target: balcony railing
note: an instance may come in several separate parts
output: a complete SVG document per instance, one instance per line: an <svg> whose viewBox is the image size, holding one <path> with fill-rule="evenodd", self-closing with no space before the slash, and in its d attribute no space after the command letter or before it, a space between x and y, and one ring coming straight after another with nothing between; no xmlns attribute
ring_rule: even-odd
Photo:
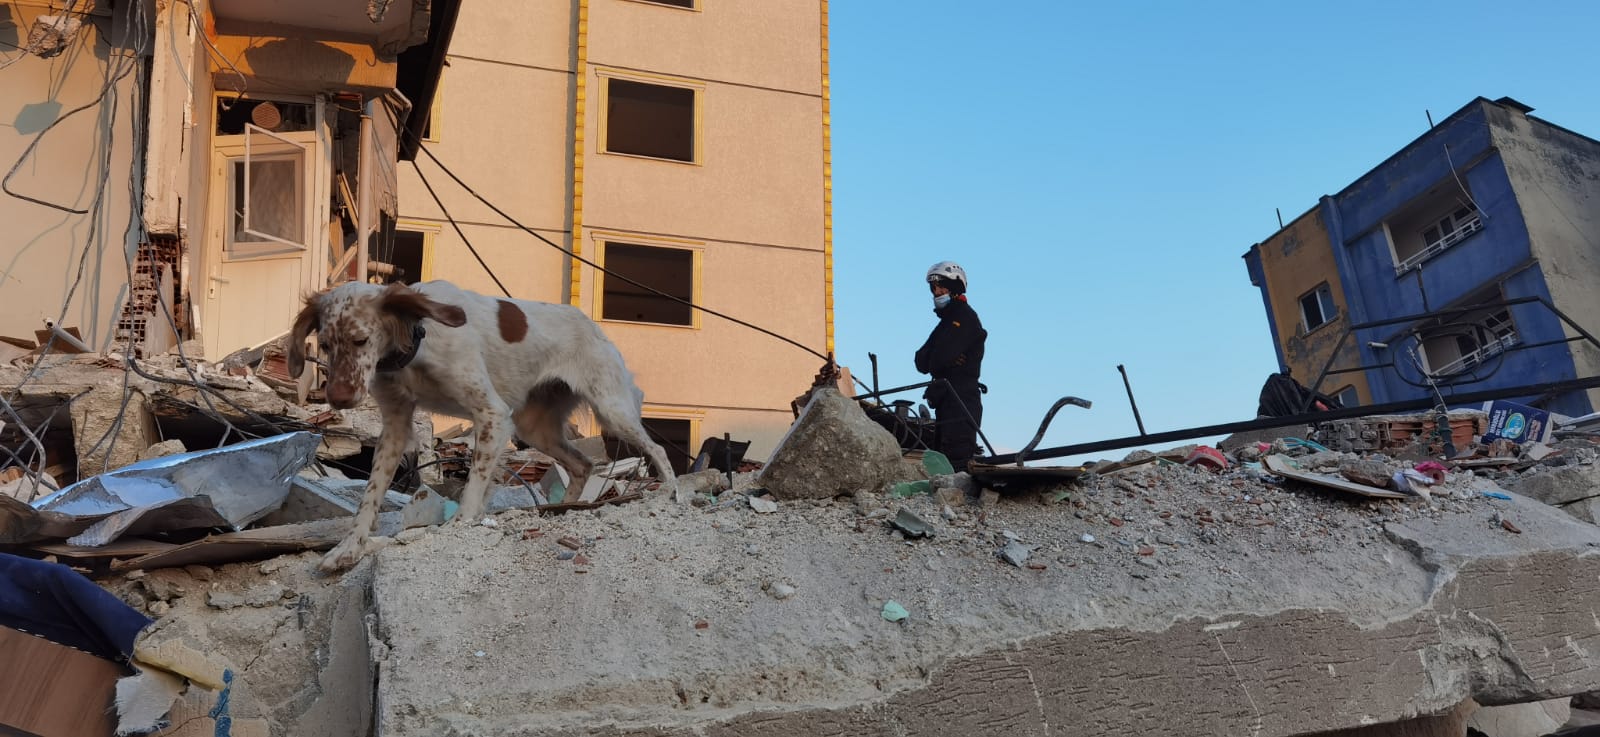
<svg viewBox="0 0 1600 737"><path fill-rule="evenodd" d="M1449 375L1458 373L1477 366L1485 360L1519 343L1521 339L1513 333L1495 339L1454 361L1434 371L1434 375Z"/></svg>
<svg viewBox="0 0 1600 737"><path fill-rule="evenodd" d="M1426 245L1422 250L1400 262L1396 267L1396 275L1400 276L1418 265L1458 243L1483 228L1480 217L1475 214L1470 219L1463 222L1453 230L1445 234L1437 240Z"/></svg>

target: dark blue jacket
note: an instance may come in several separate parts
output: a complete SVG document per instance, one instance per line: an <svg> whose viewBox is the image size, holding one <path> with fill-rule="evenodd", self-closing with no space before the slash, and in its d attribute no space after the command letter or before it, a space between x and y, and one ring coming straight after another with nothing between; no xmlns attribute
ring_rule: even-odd
<svg viewBox="0 0 1600 737"><path fill-rule="evenodd" d="M915 355L916 368L919 372L958 383L975 382L979 379L987 334L977 314L967 302L964 295L955 295L944 308L935 309L940 321Z"/></svg>

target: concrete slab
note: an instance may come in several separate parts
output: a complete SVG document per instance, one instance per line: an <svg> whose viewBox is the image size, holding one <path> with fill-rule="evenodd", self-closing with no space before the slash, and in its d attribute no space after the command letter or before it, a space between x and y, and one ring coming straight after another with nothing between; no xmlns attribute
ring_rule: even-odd
<svg viewBox="0 0 1600 737"><path fill-rule="evenodd" d="M1556 698L1600 686L1600 529L1532 500L1347 501L1305 490L1243 489L1228 479L1181 468L1159 472L1158 485L1094 488L1105 507L1001 503L978 514L966 510L927 541L905 542L881 525L886 516L828 501L786 505L783 514L759 515L736 507L710 514L656 500L551 519L509 512L495 529L453 528L378 554L372 594L385 654L378 686L378 732L389 737L444 734L758 737L764 735L1125 735L1169 732L1180 714L1184 734L1271 737L1355 728L1448 712L1469 698L1492 705ZM1014 537L1032 548L1041 569L1006 566L994 552ZM892 598L912 615L899 624L883 620L880 608ZM923 519L942 519L932 499L905 500ZM553 544L563 536L584 541L576 555ZM776 582L796 592L781 600L765 593ZM1498 526L1499 517L1515 520L1521 535Z"/></svg>

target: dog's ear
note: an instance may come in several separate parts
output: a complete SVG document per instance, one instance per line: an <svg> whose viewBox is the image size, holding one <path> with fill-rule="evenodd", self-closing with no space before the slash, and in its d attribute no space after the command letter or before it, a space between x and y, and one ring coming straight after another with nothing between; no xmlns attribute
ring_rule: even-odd
<svg viewBox="0 0 1600 737"><path fill-rule="evenodd" d="M318 328L320 317L320 295L313 295L306 299L305 306L296 318L289 334L286 359L287 369L291 377L298 377L303 373L305 364L305 343L310 333Z"/></svg>
<svg viewBox="0 0 1600 737"><path fill-rule="evenodd" d="M386 287L382 295L380 305L383 311L411 319L430 318L448 327L460 327L466 323L466 316L463 308L435 301L399 283L392 283Z"/></svg>

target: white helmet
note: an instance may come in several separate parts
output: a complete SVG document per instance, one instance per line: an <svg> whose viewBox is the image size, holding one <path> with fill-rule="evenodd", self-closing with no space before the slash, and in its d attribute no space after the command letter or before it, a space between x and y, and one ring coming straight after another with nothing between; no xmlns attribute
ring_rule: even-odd
<svg viewBox="0 0 1600 737"><path fill-rule="evenodd" d="M940 279L945 279L957 281L961 284L962 292L966 291L968 287L967 275L961 266L952 261L942 261L929 268L926 277L927 282L932 283Z"/></svg>

